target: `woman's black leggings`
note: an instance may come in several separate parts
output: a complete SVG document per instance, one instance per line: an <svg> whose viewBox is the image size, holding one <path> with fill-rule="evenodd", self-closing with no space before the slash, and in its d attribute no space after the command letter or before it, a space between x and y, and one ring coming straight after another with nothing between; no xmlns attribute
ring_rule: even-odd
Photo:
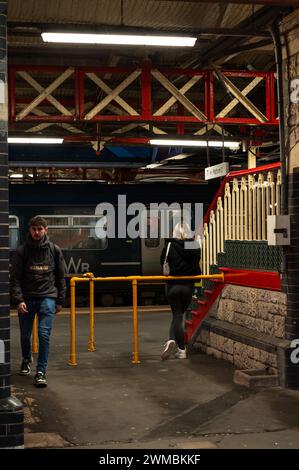
<svg viewBox="0 0 299 470"><path fill-rule="evenodd" d="M180 349L184 349L185 347L184 337L183 318L184 313L188 307L191 301L194 288L194 284L168 284L166 287L166 293L167 299L171 307L173 316L172 321L170 327L169 339L175 340L177 344Z"/></svg>

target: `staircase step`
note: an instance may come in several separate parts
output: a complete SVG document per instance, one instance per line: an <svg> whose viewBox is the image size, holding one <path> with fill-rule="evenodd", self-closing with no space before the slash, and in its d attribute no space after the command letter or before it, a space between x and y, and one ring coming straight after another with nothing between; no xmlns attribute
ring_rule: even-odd
<svg viewBox="0 0 299 470"><path fill-rule="evenodd" d="M199 300L196 302L200 305L207 305L208 304L207 300Z"/></svg>
<svg viewBox="0 0 299 470"><path fill-rule="evenodd" d="M208 296L209 295L213 295L214 293L214 291L210 290L206 290L205 288L204 293L204 294Z"/></svg>
<svg viewBox="0 0 299 470"><path fill-rule="evenodd" d="M193 316L200 316L200 311L198 310L192 310L191 312Z"/></svg>
<svg viewBox="0 0 299 470"><path fill-rule="evenodd" d="M193 321L191 320L185 320L185 324L188 325L192 326L193 325Z"/></svg>
<svg viewBox="0 0 299 470"><path fill-rule="evenodd" d="M209 280L213 283L218 283L216 284L222 283L222 280L220 279L211 279Z"/></svg>

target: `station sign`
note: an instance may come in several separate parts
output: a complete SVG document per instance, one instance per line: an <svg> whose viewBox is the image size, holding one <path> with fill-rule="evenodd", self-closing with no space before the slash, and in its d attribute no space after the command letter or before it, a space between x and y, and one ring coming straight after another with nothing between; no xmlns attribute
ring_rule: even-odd
<svg viewBox="0 0 299 470"><path fill-rule="evenodd" d="M227 162L223 162L223 163L205 168L205 180L209 180L215 178L226 176L229 171L229 163Z"/></svg>

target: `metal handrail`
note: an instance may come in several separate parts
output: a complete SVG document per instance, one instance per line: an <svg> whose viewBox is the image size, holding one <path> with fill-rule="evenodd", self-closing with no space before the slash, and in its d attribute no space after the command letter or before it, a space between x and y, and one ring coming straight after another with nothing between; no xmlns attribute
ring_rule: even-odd
<svg viewBox="0 0 299 470"><path fill-rule="evenodd" d="M161 275L157 276L142 276L138 275L134 276L102 277L94 277L92 273L87 273L82 277L72 277L70 281L70 296L71 300L70 319L71 338L70 345L70 358L68 364L73 366L77 366L76 343L76 311L75 300L76 290L75 292L76 283L89 283L90 287L89 293L90 297L89 299L90 321L89 350L91 352L95 351L94 336L94 282L119 282L132 282L133 306L133 355L132 364L140 364L138 346L138 317L137 290L138 282L145 281L154 281L159 280L163 281L176 280L186 280L209 279L218 279L224 282L224 273L219 274L188 276L165 276Z"/></svg>

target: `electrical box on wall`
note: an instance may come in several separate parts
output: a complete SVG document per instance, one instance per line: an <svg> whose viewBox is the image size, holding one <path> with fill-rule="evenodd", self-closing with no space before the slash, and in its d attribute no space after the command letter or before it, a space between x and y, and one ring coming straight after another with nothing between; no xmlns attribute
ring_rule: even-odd
<svg viewBox="0 0 299 470"><path fill-rule="evenodd" d="M268 245L273 245L277 246L282 245L290 245L290 215L271 215L267 217L267 235Z"/></svg>

